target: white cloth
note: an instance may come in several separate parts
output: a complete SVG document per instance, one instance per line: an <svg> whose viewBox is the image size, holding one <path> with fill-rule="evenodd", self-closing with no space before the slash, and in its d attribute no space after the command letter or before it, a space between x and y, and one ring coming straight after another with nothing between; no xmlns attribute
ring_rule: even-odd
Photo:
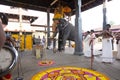
<svg viewBox="0 0 120 80"><path fill-rule="evenodd" d="M117 59L120 59L120 39L117 45L117 51L118 51L117 55Z"/></svg>
<svg viewBox="0 0 120 80"><path fill-rule="evenodd" d="M111 39L113 38L104 38L103 40L102 49L103 47L102 52L102 62L111 62L109 63L113 62L113 58L112 49L112 44Z"/></svg>
<svg viewBox="0 0 120 80"><path fill-rule="evenodd" d="M91 36L88 34L84 40L83 43L84 41L84 49L83 47L84 56L89 57L91 57L91 48L89 44L91 39Z"/></svg>

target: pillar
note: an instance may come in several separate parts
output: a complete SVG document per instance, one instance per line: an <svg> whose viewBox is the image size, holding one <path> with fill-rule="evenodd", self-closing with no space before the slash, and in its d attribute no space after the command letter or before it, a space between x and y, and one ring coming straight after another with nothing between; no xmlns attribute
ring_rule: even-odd
<svg viewBox="0 0 120 80"><path fill-rule="evenodd" d="M106 14L106 10L107 12L106 8L106 4L107 0L103 0L103 30L107 29L106 28L107 21Z"/></svg>
<svg viewBox="0 0 120 80"><path fill-rule="evenodd" d="M76 9L76 13L75 24L75 29L76 33L74 34L76 34L75 39L75 48L74 55L83 55L82 41L82 27L81 14L81 4L82 4L81 0L75 0Z"/></svg>
<svg viewBox="0 0 120 80"><path fill-rule="evenodd" d="M47 48L49 48L50 44L50 8L48 8L47 11Z"/></svg>

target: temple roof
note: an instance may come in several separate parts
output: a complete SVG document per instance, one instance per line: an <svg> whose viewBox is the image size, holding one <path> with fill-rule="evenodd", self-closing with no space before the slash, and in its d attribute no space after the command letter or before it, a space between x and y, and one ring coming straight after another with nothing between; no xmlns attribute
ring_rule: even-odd
<svg viewBox="0 0 120 80"><path fill-rule="evenodd" d="M54 7L55 9L58 5L58 3L61 3L61 5L65 5L69 6L72 10L73 14L76 10L75 4L75 0L0 0L0 4L8 5L11 6L20 7L28 9L39 10L37 11L42 11L46 12L48 8L52 9L49 11L52 12L54 11ZM81 7L82 11L84 11L97 6L103 3L104 0L81 0L82 4L82 9ZM107 0L110 1L112 0Z"/></svg>

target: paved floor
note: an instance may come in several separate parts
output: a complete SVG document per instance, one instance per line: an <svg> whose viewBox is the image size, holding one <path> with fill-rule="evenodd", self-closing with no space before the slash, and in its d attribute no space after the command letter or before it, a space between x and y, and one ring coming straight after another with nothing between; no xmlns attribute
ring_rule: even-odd
<svg viewBox="0 0 120 80"><path fill-rule="evenodd" d="M83 56L74 55L73 52L74 54L74 49L67 48L65 52L63 53L53 53L52 50L46 50L47 56L46 56L48 60L54 60L55 62L56 63L50 66L38 66L38 62L42 59L36 59L36 58L32 52L33 51L27 51L19 53L21 56L21 67L19 72L21 73L19 73L21 78L22 76L24 80L31 80L32 76L37 73L43 70L44 70L55 67L66 66L71 66L82 67L90 69L90 58L87 58ZM100 55L98 56L96 56L94 62L93 66L93 70L98 71L106 75L112 80L120 80L120 61L115 60L113 64L109 64L101 63L101 60ZM18 76L18 72L17 65L12 72L13 76L13 78L16 78Z"/></svg>

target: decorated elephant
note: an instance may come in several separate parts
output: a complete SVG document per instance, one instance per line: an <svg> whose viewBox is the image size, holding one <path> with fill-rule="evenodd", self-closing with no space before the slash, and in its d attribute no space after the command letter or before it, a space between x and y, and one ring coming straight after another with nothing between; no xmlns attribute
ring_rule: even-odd
<svg viewBox="0 0 120 80"><path fill-rule="evenodd" d="M57 21L59 22L56 24L56 28L54 28L54 29L53 33L54 31L53 38L55 37L57 33L59 33L58 38L58 51L63 51L65 48L66 40L69 40L74 41L75 39L75 28L70 22L65 20L66 19L58 19Z"/></svg>

